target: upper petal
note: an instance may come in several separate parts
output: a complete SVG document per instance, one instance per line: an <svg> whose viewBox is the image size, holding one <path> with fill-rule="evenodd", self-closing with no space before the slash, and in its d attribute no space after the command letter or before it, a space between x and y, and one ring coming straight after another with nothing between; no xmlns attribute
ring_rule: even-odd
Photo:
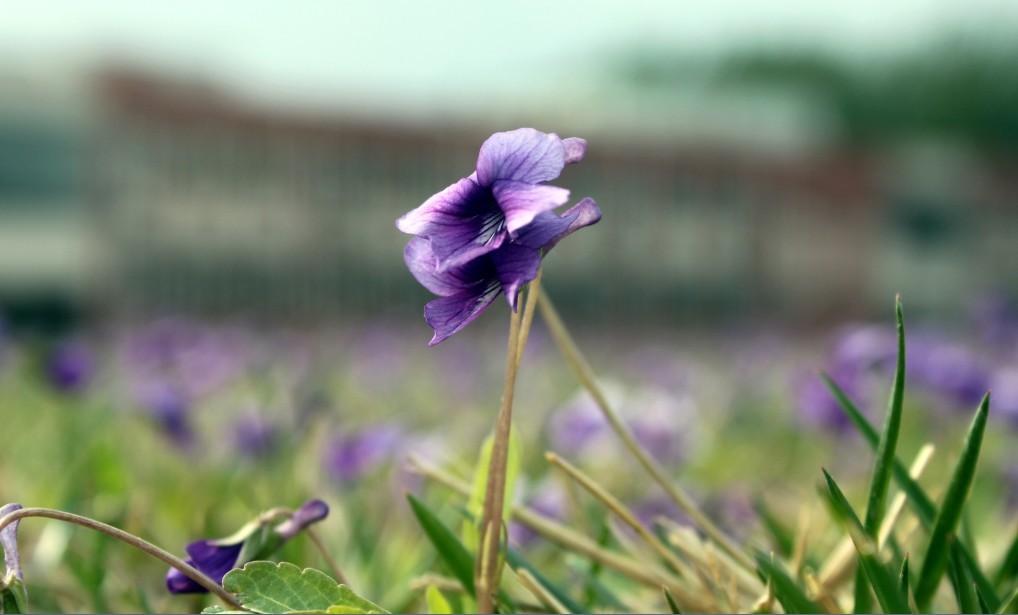
<svg viewBox="0 0 1018 615"><path fill-rule="evenodd" d="M481 289L464 291L455 295L434 300L425 305L425 318L434 331L434 335L428 346L438 344L462 329L475 319L491 304L501 291L501 285L492 279L492 283Z"/></svg>
<svg viewBox="0 0 1018 615"><path fill-rule="evenodd" d="M509 180L499 180L492 185L492 192L505 217L507 230L511 236L515 236L517 231L531 222L540 213L554 209L568 202L569 196L569 190L553 186L533 184Z"/></svg>
<svg viewBox="0 0 1018 615"><path fill-rule="evenodd" d="M325 518L329 512L329 507L323 500L315 499L306 503L302 506L288 519L276 527L275 531L281 535L284 539L289 539L308 526Z"/></svg>
<svg viewBox="0 0 1018 615"><path fill-rule="evenodd" d="M243 542L226 545L220 545L208 540L201 540L190 543L185 547L185 551L193 562L193 566L221 585L223 576L237 565L237 560L243 547Z"/></svg>
<svg viewBox="0 0 1018 615"><path fill-rule="evenodd" d="M546 252L556 245L562 238L581 228L594 224L601 219L601 212L595 201L589 197L583 199L560 216L552 212L547 212L540 214L534 218L533 222L519 231L515 243Z"/></svg>
<svg viewBox="0 0 1018 615"><path fill-rule="evenodd" d="M403 232L416 235L426 235L436 227L440 227L455 223L457 219L477 215L478 198L483 191L472 176L463 179L430 197L421 205L400 217L397 221L397 228Z"/></svg>
<svg viewBox="0 0 1018 615"><path fill-rule="evenodd" d="M559 176L566 162L566 148L561 139L553 133L544 133L531 128L522 128L514 131L495 133L485 141L480 150L477 163L477 180L483 186L489 186L498 179L535 183L551 180Z"/></svg>

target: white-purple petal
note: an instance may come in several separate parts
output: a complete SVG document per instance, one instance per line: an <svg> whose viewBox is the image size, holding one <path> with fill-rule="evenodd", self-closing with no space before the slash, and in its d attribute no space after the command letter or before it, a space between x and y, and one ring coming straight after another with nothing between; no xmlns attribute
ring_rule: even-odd
<svg viewBox="0 0 1018 615"><path fill-rule="evenodd" d="M520 229L531 223L538 214L552 210L568 202L569 196L569 190L552 186L533 184L509 180L497 180L492 186L492 192L505 218L505 227L511 236L515 236Z"/></svg>
<svg viewBox="0 0 1018 615"><path fill-rule="evenodd" d="M288 519L276 527L275 531L282 536L284 540L289 539L310 525L324 519L329 514L329 507L323 500L315 499L306 503L302 506Z"/></svg>
<svg viewBox="0 0 1018 615"><path fill-rule="evenodd" d="M552 180L560 175L566 163L566 150L561 138L552 133L544 133L531 128L523 128L512 131L496 133L487 139L482 146L477 161L477 181L483 186L491 186L493 182L500 179L536 183Z"/></svg>
<svg viewBox="0 0 1018 615"><path fill-rule="evenodd" d="M8 579L12 578L23 579L20 563L17 541L17 531L20 520L17 520L0 530L0 548L3 552L6 571L5 575ZM22 505L15 503L10 503L0 507L0 518L21 509ZM0 578L0 583L4 580Z"/></svg>
<svg viewBox="0 0 1018 615"><path fill-rule="evenodd" d="M494 300L502 290L496 280L481 292L469 290L450 296L430 301L425 307L425 319L435 332L429 346L440 343L466 326L480 315Z"/></svg>
<svg viewBox="0 0 1018 615"><path fill-rule="evenodd" d="M469 209L477 195L480 188L472 178L468 177L460 180L456 183L435 194L418 207L405 214L397 220L397 228L403 232L415 235L427 235L434 224L443 224L442 220L473 216L477 213Z"/></svg>

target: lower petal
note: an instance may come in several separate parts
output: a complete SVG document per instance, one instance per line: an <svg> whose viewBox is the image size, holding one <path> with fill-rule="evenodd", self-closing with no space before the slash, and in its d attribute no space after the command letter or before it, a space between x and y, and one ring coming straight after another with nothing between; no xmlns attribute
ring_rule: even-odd
<svg viewBox="0 0 1018 615"><path fill-rule="evenodd" d="M501 285L493 283L479 293L477 289L464 291L448 297L439 298L428 303L425 307L425 319L435 332L433 338L429 343L429 347L438 344L462 329L475 319L491 304L501 291Z"/></svg>

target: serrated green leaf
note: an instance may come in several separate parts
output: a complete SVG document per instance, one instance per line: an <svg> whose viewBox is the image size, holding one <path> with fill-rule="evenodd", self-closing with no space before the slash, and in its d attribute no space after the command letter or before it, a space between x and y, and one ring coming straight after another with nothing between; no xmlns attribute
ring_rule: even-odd
<svg viewBox="0 0 1018 615"><path fill-rule="evenodd" d="M925 529L931 530L936 520L937 508L919 484L909 476L908 470L896 459L893 465L893 477L904 493ZM876 449L879 437L875 429L844 392L827 374L821 372L821 377L839 403L839 407L843 410L863 438L872 448ZM964 544L959 544L958 556L977 585L981 593L991 606L1000 604L1000 599L993 586L981 569L975 559ZM1016 536L1015 551L1015 573L1018 574L1018 536Z"/></svg>
<svg viewBox="0 0 1018 615"><path fill-rule="evenodd" d="M461 583L468 595L474 595L475 591L473 578L474 558L466 548L426 505L408 492L406 496L411 506L412 511L441 558L455 578Z"/></svg>
<svg viewBox="0 0 1018 615"><path fill-rule="evenodd" d="M250 611L238 610L230 610L218 605L214 605L205 608L201 611L202 615L250 615Z"/></svg>
<svg viewBox="0 0 1018 615"><path fill-rule="evenodd" d="M425 594L426 602L428 606L428 612L432 614L441 615L451 614L453 611L449 603L439 589L433 585L429 585L426 590Z"/></svg>
<svg viewBox="0 0 1018 615"><path fill-rule="evenodd" d="M823 473L828 487L833 512L848 532L856 548L860 563L870 587L880 603L882 610L886 613L905 613L909 611L908 605L899 590L899 582L877 557L876 544L869 535L833 477L824 469Z"/></svg>
<svg viewBox="0 0 1018 615"><path fill-rule="evenodd" d="M779 566L773 562L769 554L758 552L755 557L763 578L769 579L775 596L784 608L786 613L823 613L822 607L808 597L801 587Z"/></svg>
<svg viewBox="0 0 1018 615"><path fill-rule="evenodd" d="M265 561L247 563L243 568L230 571L223 579L223 588L237 595L238 600L245 609L258 613L327 612L336 607L349 609L341 612L387 613L384 609L362 598L321 571L309 568L301 570L298 566L285 562L277 564Z"/></svg>
<svg viewBox="0 0 1018 615"><path fill-rule="evenodd" d="M962 452L937 515L931 534L928 548L923 563L915 590L916 604L922 612L928 610L947 565L949 556L948 536L953 534L959 521L973 481L986 425L989 407L989 394L987 393L980 404L968 432Z"/></svg>

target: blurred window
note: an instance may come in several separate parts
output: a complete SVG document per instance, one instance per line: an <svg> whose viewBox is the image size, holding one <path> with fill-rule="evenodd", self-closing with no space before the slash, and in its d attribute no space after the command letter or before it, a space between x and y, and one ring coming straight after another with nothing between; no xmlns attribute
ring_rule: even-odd
<svg viewBox="0 0 1018 615"><path fill-rule="evenodd" d="M61 133L47 128L0 125L0 208L31 206L35 207L44 203L48 206L59 207L67 203L76 190L77 143L73 135Z"/></svg>

